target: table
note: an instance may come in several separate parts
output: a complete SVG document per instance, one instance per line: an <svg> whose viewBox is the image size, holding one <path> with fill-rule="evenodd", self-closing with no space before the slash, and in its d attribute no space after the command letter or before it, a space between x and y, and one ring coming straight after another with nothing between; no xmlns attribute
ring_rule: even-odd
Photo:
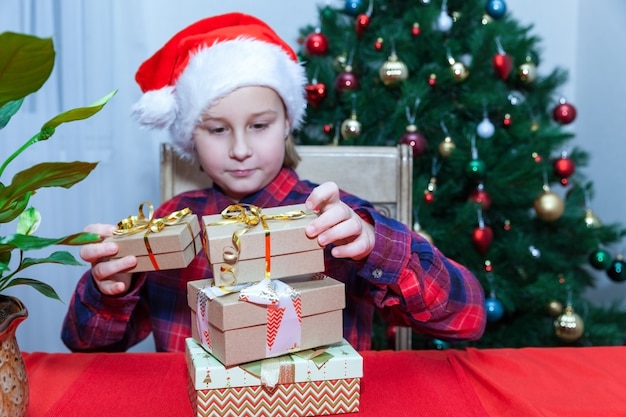
<svg viewBox="0 0 626 417"><path fill-rule="evenodd" d="M429 351L361 351L364 359L364 375L361 385L361 411L354 416L432 417L535 416L561 417L626 416L626 347L587 347L573 348L478 349ZM32 352L23 354L29 377L31 397L28 417L62 416L67 417L145 416L188 417L193 416L186 389L187 370L183 353L50 353Z"/></svg>

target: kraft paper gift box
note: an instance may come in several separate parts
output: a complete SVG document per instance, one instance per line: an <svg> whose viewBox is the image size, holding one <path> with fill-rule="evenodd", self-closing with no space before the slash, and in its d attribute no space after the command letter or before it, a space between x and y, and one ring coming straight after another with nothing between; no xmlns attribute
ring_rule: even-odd
<svg viewBox="0 0 626 417"><path fill-rule="evenodd" d="M276 308L266 305L239 299L244 290L209 299L205 294L212 291L221 292L221 287L215 287L212 279L188 281L188 304L191 309L192 337L226 366L230 366L338 342L343 339L343 324L342 311L345 306L345 293L344 284L323 274L319 273L293 277L288 280L263 280L272 285L287 285L295 293Z"/></svg>
<svg viewBox="0 0 626 417"><path fill-rule="evenodd" d="M186 341L186 361L189 373L188 387L191 404L196 417L253 417L262 416L285 417L329 415L358 412L360 404L360 380L363 375L363 359L344 339L337 344L226 368L193 339L189 337Z"/></svg>
<svg viewBox="0 0 626 417"><path fill-rule="evenodd" d="M137 266L128 272L136 272L185 268L202 249L202 236L198 216L192 213L187 209L171 213L167 218L153 219L151 213L147 218L143 213L143 209L140 205L139 216L132 216L120 222L115 235L106 239L117 244L119 249L118 254L113 258L119 258L129 255L137 256Z"/></svg>
<svg viewBox="0 0 626 417"><path fill-rule="evenodd" d="M314 213L307 210L303 204L285 206L261 209L248 205L234 205L227 208L222 214L206 216L202 218L207 237L207 249L216 285L231 285L259 281L265 276L266 270L271 278L279 278L324 271L324 259L323 248L318 244L317 239L309 239L303 229L316 217ZM257 220L256 226L245 224L252 218ZM260 217L266 219L263 223Z"/></svg>

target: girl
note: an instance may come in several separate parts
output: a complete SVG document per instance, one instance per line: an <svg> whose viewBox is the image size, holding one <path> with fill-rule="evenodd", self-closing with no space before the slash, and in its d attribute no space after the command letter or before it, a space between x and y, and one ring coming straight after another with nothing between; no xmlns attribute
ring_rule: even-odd
<svg viewBox="0 0 626 417"><path fill-rule="evenodd" d="M169 128L174 146L185 159L199 160L204 171L213 181L213 188L183 193L164 203L154 214L157 218L186 207L199 216L219 213L234 201L268 207L303 203L319 215L307 226L305 233L325 247L326 274L346 284L346 307L344 311L344 336L357 350L370 349L374 310L378 309L384 318L394 325L409 326L421 334L449 340L475 340L483 334L486 320L483 290L474 276L464 267L447 258L422 237L399 222L382 215L369 203L342 191L333 183L315 184L298 178L294 170L299 160L291 133L300 127L306 107L305 91L306 77L294 51L265 23L249 15L230 13L201 20L180 31L138 69L136 79L144 94L134 108L134 115L144 127ZM206 257L201 254L185 269L130 274L126 272L137 264L134 255L110 261L117 252L117 244L109 242L81 247L80 256L92 266L79 281L63 326L62 339L73 351L110 350L124 351L153 333L158 351L184 351L184 339L191 335L191 323L186 296L186 282L213 276ZM94 224L84 229L106 237L112 235L116 225Z"/></svg>

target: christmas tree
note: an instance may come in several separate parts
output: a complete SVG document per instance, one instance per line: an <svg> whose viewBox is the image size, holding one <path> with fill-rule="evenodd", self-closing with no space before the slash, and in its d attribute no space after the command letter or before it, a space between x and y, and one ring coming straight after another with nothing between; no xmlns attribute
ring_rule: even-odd
<svg viewBox="0 0 626 417"><path fill-rule="evenodd" d="M593 183L582 173L590 155L572 144L573 134L567 125L576 120L576 107L558 95L559 88L567 81L567 72L559 67L541 76L540 38L532 34L532 26L522 26L507 12L504 0L465 1L461 0L347 0L343 6L320 5L318 21L300 30L301 47L299 53L309 76L307 121L296 139L302 144L393 146L403 142L412 146L414 157L413 229L432 241L443 253L472 269L485 288L488 325L484 337L470 345L481 347L623 345L626 332L626 313L617 306L598 306L583 297L584 290L594 285L599 269L615 282L626 280L622 255L609 249L626 234L619 224L603 224L592 211ZM452 345L446 341L426 339L413 335L414 348L447 347ZM378 323L375 347L388 348L384 324Z"/></svg>

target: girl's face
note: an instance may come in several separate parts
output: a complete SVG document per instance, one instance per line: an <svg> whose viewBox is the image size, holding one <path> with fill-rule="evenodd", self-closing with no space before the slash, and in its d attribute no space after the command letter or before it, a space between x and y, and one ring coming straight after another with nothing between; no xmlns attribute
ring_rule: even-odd
<svg viewBox="0 0 626 417"><path fill-rule="evenodd" d="M267 186L276 176L282 167L285 153L285 141L289 131L289 122L286 116L282 100L275 91L266 87L250 86L237 89L217 101L202 114L201 121L194 130L193 137L199 160L205 172L229 197L236 201Z"/></svg>

